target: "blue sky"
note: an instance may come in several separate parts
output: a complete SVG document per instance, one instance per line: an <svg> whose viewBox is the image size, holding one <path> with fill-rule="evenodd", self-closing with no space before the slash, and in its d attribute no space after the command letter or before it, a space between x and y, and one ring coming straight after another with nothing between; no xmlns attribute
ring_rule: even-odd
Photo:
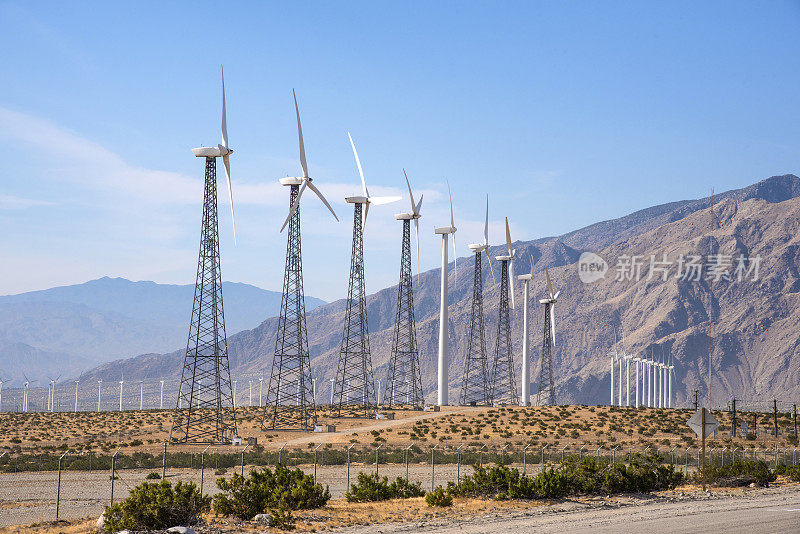
<svg viewBox="0 0 800 534"><path fill-rule="evenodd" d="M353 133L372 194L403 194L402 167L423 194L422 269L438 266L440 242L432 228L447 223L445 178L452 184L461 257L480 236L484 194L490 193L491 241L500 243L502 217L509 216L514 239L531 239L564 232L652 205L747 185L767 176L800 171L800 109L798 105L800 2L332 2L256 3L38 2L0 1L0 48L5 51L0 67L0 134L7 153L0 163L1 293L12 293L83 281L105 275L177 283L193 283L199 238L203 164L189 149L219 142L220 99L219 64L225 65L238 243L233 246L226 188L220 180L220 215L224 278L276 290L281 288L286 235L277 233L287 210L287 192L276 179L300 172L291 88L297 88L311 173L342 219L337 225L314 198L303 199L305 292L329 300L345 296L353 210L342 198L361 189L346 133ZM392 214L409 208L403 203L372 208L366 239L367 285L370 292L397 282L400 226Z"/></svg>

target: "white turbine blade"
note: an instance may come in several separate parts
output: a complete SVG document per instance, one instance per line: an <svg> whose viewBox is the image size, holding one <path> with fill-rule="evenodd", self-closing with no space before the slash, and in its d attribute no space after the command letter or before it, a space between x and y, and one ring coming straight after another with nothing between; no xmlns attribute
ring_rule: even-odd
<svg viewBox="0 0 800 534"><path fill-rule="evenodd" d="M310 181L306 182L311 190L316 194L329 210L335 218L337 222L339 221L338 217L328 202L322 194Z"/></svg>
<svg viewBox="0 0 800 534"><path fill-rule="evenodd" d="M555 320L554 317L554 305L552 302L550 305L550 313L551 333L551 337L552 345L555 346L556 344Z"/></svg>
<svg viewBox="0 0 800 534"><path fill-rule="evenodd" d="M364 231L365 230L366 222L370 204L372 202L366 202L364 208L362 219L362 235Z"/></svg>
<svg viewBox="0 0 800 534"><path fill-rule="evenodd" d="M230 170L229 159L229 155L223 155L223 161L225 169L227 181L229 196L230 205L232 218L233 230L234 243L236 244L236 232L235 221L234 208L232 196L232 191Z"/></svg>
<svg viewBox="0 0 800 534"><path fill-rule="evenodd" d="M553 300L557 300L559 296L561 291L559 291L561 290L557 291L553 297Z"/></svg>
<svg viewBox="0 0 800 534"><path fill-rule="evenodd" d="M413 195L407 175L407 174L404 168L403 170L404 174L407 184L410 198L412 214L417 215L417 213L414 199Z"/></svg>
<svg viewBox="0 0 800 534"><path fill-rule="evenodd" d="M366 186L362 166L351 136L348 131L348 136L355 158L362 184L362 191L364 196L369 198L368 190Z"/></svg>
<svg viewBox="0 0 800 534"><path fill-rule="evenodd" d="M302 186L301 186L297 196L291 206L288 214L281 228L281 232L282 232L290 220L292 216L299 206L300 199L307 185L309 185L308 180L304 180Z"/></svg>
<svg viewBox="0 0 800 534"><path fill-rule="evenodd" d="M515 300L514 281L515 277L514 274L514 270L513 266L514 264L513 260L509 260L509 268L510 282L511 304L511 308L515 310Z"/></svg>
<svg viewBox="0 0 800 534"><path fill-rule="evenodd" d="M402 196L381 196L379 197L369 197L369 202L373 204L382 205L402 200Z"/></svg>
<svg viewBox="0 0 800 534"><path fill-rule="evenodd" d="M420 255L419 232L419 219L414 218L414 220L416 236L417 254L418 274L418 278L420 274Z"/></svg>
<svg viewBox="0 0 800 534"><path fill-rule="evenodd" d="M506 236L506 242L508 255L511 256L512 254L512 243L510 233L509 225L507 217L505 218Z"/></svg>
<svg viewBox="0 0 800 534"><path fill-rule="evenodd" d="M447 181L448 193L450 204L451 223L451 227L454 227L454 220L453 209L452 198L449 183L449 181Z"/></svg>
<svg viewBox="0 0 800 534"><path fill-rule="evenodd" d="M484 250L486 254L487 258L487 263L489 267L493 280L493 283L496 284L496 279L494 273L493 274L493 269L491 265L491 260L487 247L487 249Z"/></svg>
<svg viewBox="0 0 800 534"><path fill-rule="evenodd" d="M299 144L301 165L303 170L303 177L306 178L308 177L308 171L305 151L301 124L298 105L294 88L293 89L293 94L296 111L297 123L298 128Z"/></svg>
<svg viewBox="0 0 800 534"><path fill-rule="evenodd" d="M530 261L530 267L531 267L530 271L531 277L532 279L534 272L534 266L533 262L532 253L529 259Z"/></svg>
<svg viewBox="0 0 800 534"><path fill-rule="evenodd" d="M421 195L419 200L414 211L414 214L418 216L422 215L421 214L421 211L420 213L422 202L424 197L424 193L423 195Z"/></svg>
<svg viewBox="0 0 800 534"><path fill-rule="evenodd" d="M222 120L221 125L222 143L225 148L228 148L228 139L226 117L226 100L225 96L224 73L224 69L221 65L222 79Z"/></svg>
<svg viewBox="0 0 800 534"><path fill-rule="evenodd" d="M548 293L551 299L553 298L553 291L548 269L545 269L546 276L546 280L548 291Z"/></svg>
<svg viewBox="0 0 800 534"><path fill-rule="evenodd" d="M484 245L488 245L488 211L489 207L488 200L488 195L487 193L486 200L486 212L485 223L484 236L485 240L484 241Z"/></svg>

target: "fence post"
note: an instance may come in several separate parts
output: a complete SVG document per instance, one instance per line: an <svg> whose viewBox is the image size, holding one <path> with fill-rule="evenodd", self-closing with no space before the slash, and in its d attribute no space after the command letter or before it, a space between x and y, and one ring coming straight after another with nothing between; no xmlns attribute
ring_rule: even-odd
<svg viewBox="0 0 800 534"><path fill-rule="evenodd" d="M505 457L506 450L508 446L508 444L506 444L502 447L501 452L501 461L503 466L507 465L506 464Z"/></svg>
<svg viewBox="0 0 800 534"><path fill-rule="evenodd" d="M322 446L322 442L314 448L314 482L316 485L317 481L317 452L320 446Z"/></svg>
<svg viewBox="0 0 800 534"><path fill-rule="evenodd" d="M282 452L287 443L286 441L281 447L279 450L278 463L279 465L282 464Z"/></svg>
<svg viewBox="0 0 800 534"><path fill-rule="evenodd" d="M526 455L527 451L530 446L530 444L528 444L523 450L523 475L526 475Z"/></svg>
<svg viewBox="0 0 800 534"><path fill-rule="evenodd" d="M582 451L586 446L585 444L581 446L579 450L579 460L582 460Z"/></svg>
<svg viewBox="0 0 800 534"><path fill-rule="evenodd" d="M168 442L166 441L165 440L164 445L162 461L162 475L161 479L165 481L166 461L167 448Z"/></svg>
<svg viewBox="0 0 800 534"><path fill-rule="evenodd" d="M461 449L464 445L465 444L461 444L457 449L457 483L460 483L460 474L461 454Z"/></svg>
<svg viewBox="0 0 800 534"><path fill-rule="evenodd" d="M349 494L350 486L350 453L351 449L355 446L355 444L351 444L347 449L347 491Z"/></svg>
<svg viewBox="0 0 800 534"><path fill-rule="evenodd" d="M434 489L435 473L435 451L438 446L438 444L431 448L431 491L435 490Z"/></svg>
<svg viewBox="0 0 800 534"><path fill-rule="evenodd" d="M210 443L201 453L201 472L200 491L201 495L203 491L204 477L204 455L207 450L211 445Z"/></svg>
<svg viewBox="0 0 800 534"><path fill-rule="evenodd" d="M58 464L58 483L57 490L56 513L56 522L60 521L59 520L60 498L61 477L62 463L63 458L71 451L69 449L60 456Z"/></svg>
<svg viewBox="0 0 800 534"><path fill-rule="evenodd" d="M479 465L482 469L483 461L483 451L487 446L485 443L479 450L480 455L479 458Z"/></svg>
<svg viewBox="0 0 800 534"><path fill-rule="evenodd" d="M383 442L377 446L375 450L376 464L376 475L378 475L379 471L379 449L383 446Z"/></svg>
<svg viewBox="0 0 800 534"><path fill-rule="evenodd" d="M111 504L113 507L114 501L114 490L115 472L115 468L116 456L121 451L121 446L112 456L111 482Z"/></svg>
<svg viewBox="0 0 800 534"><path fill-rule="evenodd" d="M247 449L250 445L249 442L243 449L241 453L241 475L243 478L244 474L244 454Z"/></svg>
<svg viewBox="0 0 800 534"><path fill-rule="evenodd" d="M413 444L412 444L405 448L405 454L406 474L406 481L409 481L409 454L410 450L413 446Z"/></svg>

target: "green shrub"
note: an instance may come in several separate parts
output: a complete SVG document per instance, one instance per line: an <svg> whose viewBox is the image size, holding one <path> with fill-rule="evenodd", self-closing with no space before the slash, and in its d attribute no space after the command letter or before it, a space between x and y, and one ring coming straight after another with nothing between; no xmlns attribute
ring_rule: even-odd
<svg viewBox="0 0 800 534"><path fill-rule="evenodd" d="M348 502L375 502L398 498L420 497L426 494L421 488L421 483L410 483L407 479L399 477L392 483L389 482L387 477L380 477L377 473L367 474L359 472L357 481L345 495Z"/></svg>
<svg viewBox="0 0 800 534"><path fill-rule="evenodd" d="M706 482L721 485L742 485L746 483L755 482L758 486L766 487L776 479L777 470L773 473L764 461L758 460L737 459L733 463L722 466L717 464L710 465L706 465L704 472ZM701 480L699 475L696 475L696 480Z"/></svg>
<svg viewBox="0 0 800 534"><path fill-rule="evenodd" d="M683 480L683 475L671 466L661 465L660 458L654 455L649 456L633 455L628 465L590 458L568 461L558 466L545 467L539 474L530 477L521 475L518 470L502 466L483 468L475 466L473 474L467 476L458 484L448 483L448 492L454 495L487 498L535 499L540 498L559 498L574 494L608 494L626 492L647 492L673 488Z"/></svg>
<svg viewBox="0 0 800 534"><path fill-rule="evenodd" d="M155 472L150 472L145 478L148 480L159 480L161 479L161 475L159 473Z"/></svg>
<svg viewBox="0 0 800 534"><path fill-rule="evenodd" d="M452 505L453 498L451 494L439 486L434 491L426 493L425 500L429 507L437 506L438 507L448 507Z"/></svg>
<svg viewBox="0 0 800 534"><path fill-rule="evenodd" d="M269 526L284 530L294 530L295 528L294 519L290 510L281 508L272 510L270 515Z"/></svg>
<svg viewBox="0 0 800 534"><path fill-rule="evenodd" d="M202 495L194 483L177 482L174 488L169 481L162 481L157 483L145 482L133 488L126 499L105 508L105 530L109 532L124 530L162 530L178 525L193 525L199 521L201 513L210 510L211 497Z"/></svg>
<svg viewBox="0 0 800 534"><path fill-rule="evenodd" d="M330 498L329 488L315 483L312 476L304 474L300 469L292 470L284 466L278 465L273 472L269 467L251 470L248 479L234 472L231 479L219 478L216 485L223 492L214 496L214 510L221 515L233 516L243 520L251 520L256 514L268 512L274 516L277 510L288 511L318 508L325 505Z"/></svg>
<svg viewBox="0 0 800 534"><path fill-rule="evenodd" d="M226 474L227 473L227 469L223 467L219 467L221 468L216 469L214 473L217 476L221 476Z"/></svg>

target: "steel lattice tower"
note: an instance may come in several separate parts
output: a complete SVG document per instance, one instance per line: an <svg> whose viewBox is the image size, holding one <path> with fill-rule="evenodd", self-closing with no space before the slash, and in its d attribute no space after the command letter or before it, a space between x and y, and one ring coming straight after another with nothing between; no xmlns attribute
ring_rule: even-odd
<svg viewBox="0 0 800 534"><path fill-rule="evenodd" d="M190 328L178 399L170 439L174 443L229 443L236 432L236 421L230 376L223 306L219 245L216 172L216 157L206 157L204 196L201 239L196 284Z"/></svg>
<svg viewBox="0 0 800 534"><path fill-rule="evenodd" d="M296 209L291 216L288 229L284 283L274 356L261 430L271 429L294 430L310 430L315 421L316 413L307 337L302 269L300 221L300 210ZM292 183L290 187L290 208L295 201L299 192L299 185Z"/></svg>
<svg viewBox="0 0 800 534"><path fill-rule="evenodd" d="M351 263L344 328L336 377L334 402L336 406L337 416L345 415L371 417L375 412L375 401L374 380L369 342L364 277L363 244L363 224L362 213L363 203L354 202L353 240L352 244Z"/></svg>
<svg viewBox="0 0 800 534"><path fill-rule="evenodd" d="M492 389L491 398L494 403L515 403L517 398L514 376L514 369L511 339L511 332L509 302L509 277L508 260L501 260L501 270L500 303L498 319L498 331L496 341L494 363L492 373Z"/></svg>
<svg viewBox="0 0 800 534"><path fill-rule="evenodd" d="M544 304L544 324L543 339L541 357L541 367L537 400L537 405L556 405L555 386L553 378L552 361L552 335L551 330L550 309L553 303L545 301Z"/></svg>
<svg viewBox="0 0 800 534"><path fill-rule="evenodd" d="M483 310L482 265L482 253L484 249L482 247L474 252L475 259L472 304L467 350L464 363L463 382L461 400L461 405L491 405L491 381L488 372L488 366L485 335L485 326Z"/></svg>
<svg viewBox="0 0 800 534"><path fill-rule="evenodd" d="M402 219L403 228L400 279L398 288L396 325L394 330L392 350L387 375L387 396L386 405L407 405L420 406L424 405L416 332L413 297L410 236L410 218Z"/></svg>

